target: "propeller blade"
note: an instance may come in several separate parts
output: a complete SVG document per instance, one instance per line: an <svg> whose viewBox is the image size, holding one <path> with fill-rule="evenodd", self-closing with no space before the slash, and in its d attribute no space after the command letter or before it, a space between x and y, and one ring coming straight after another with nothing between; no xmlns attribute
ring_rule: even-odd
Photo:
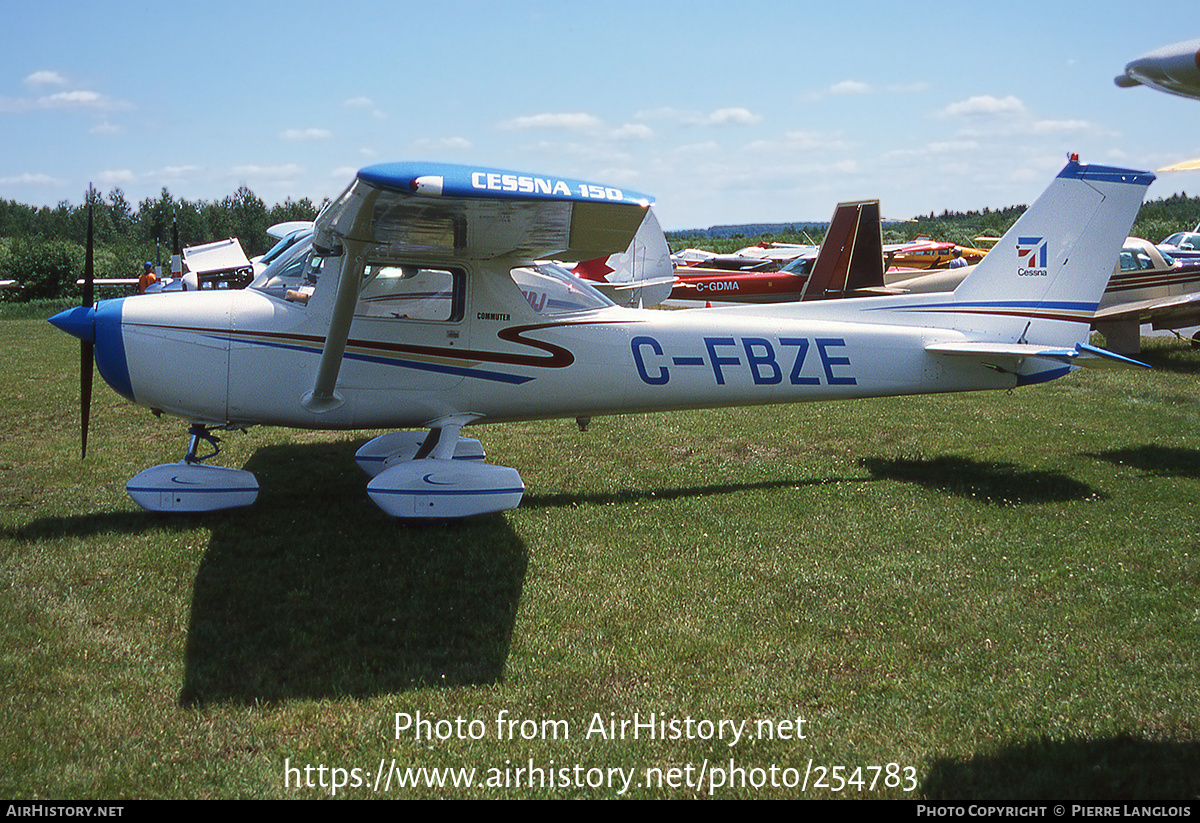
<svg viewBox="0 0 1200 823"><path fill-rule="evenodd" d="M85 340L81 342L80 379L81 413L81 459L86 457L86 453L93 379L94 359L94 342ZM94 254L92 189L89 187L88 221L82 306L89 307L94 303Z"/></svg>
<svg viewBox="0 0 1200 823"><path fill-rule="evenodd" d="M94 360L94 343L87 341L81 341L81 454L81 459L86 457L87 442L90 417L90 404L92 391Z"/></svg>

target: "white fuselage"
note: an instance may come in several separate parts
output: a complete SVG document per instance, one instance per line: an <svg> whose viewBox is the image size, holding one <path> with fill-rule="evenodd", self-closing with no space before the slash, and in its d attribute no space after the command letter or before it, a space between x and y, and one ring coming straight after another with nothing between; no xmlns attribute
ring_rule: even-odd
<svg viewBox="0 0 1200 823"><path fill-rule="evenodd" d="M523 293L508 275L508 265L471 263L462 318L444 322L391 317L355 316L336 388L344 402L329 411L314 414L299 402L312 387L328 324L318 290L307 306L252 290L126 298L120 310L120 334L133 397L137 403L197 422L345 429L423 426L442 418L461 415L483 421L598 415L623 412L774 403L1009 387L1018 384L1017 375L928 353L926 344L963 339L959 331L924 327L925 312L881 311L885 306L918 305L921 298L872 298L828 304L797 304L669 311L605 308L548 315L536 312L537 294ZM862 322L827 319L834 313L843 318L856 306Z"/></svg>

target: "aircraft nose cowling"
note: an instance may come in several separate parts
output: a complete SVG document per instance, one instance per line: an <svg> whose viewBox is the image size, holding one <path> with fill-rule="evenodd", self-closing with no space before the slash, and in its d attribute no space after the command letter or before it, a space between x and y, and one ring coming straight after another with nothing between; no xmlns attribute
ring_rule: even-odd
<svg viewBox="0 0 1200 823"><path fill-rule="evenodd" d="M101 301L98 305L76 307L59 313L48 319L54 326L88 343L93 343L95 363L102 378L118 393L132 401L134 397L122 332L122 313L123 299Z"/></svg>
<svg viewBox="0 0 1200 823"><path fill-rule="evenodd" d="M94 306L81 306L65 310L49 318L49 322L56 327L86 342L95 342L95 326L96 310Z"/></svg>

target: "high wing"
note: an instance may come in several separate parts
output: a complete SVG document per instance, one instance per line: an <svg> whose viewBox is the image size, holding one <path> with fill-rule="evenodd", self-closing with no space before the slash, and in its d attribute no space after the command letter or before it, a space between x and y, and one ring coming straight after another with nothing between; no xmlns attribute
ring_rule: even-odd
<svg viewBox="0 0 1200 823"><path fill-rule="evenodd" d="M653 201L643 194L571 179L521 174L498 169L425 163L392 163L363 168L343 194L319 215L314 227L313 248L328 256L346 255L351 264L341 266L331 318L313 390L302 399L304 407L315 414L335 408L343 402L334 392L359 292L361 274L368 249L394 256L417 254L439 261L496 259L582 261L627 250Z"/></svg>
<svg viewBox="0 0 1200 823"><path fill-rule="evenodd" d="M285 221L268 227L266 231L268 235L278 239L282 239L297 232L311 230L313 226L313 221Z"/></svg>
<svg viewBox="0 0 1200 823"><path fill-rule="evenodd" d="M1115 321L1135 321L1139 324L1149 324L1155 329L1168 329L1181 328L1200 324L1200 292L1152 299L1098 309L1095 315L1095 322L1100 323Z"/></svg>
<svg viewBox="0 0 1200 823"><path fill-rule="evenodd" d="M183 262L188 272L183 277L185 289L199 289L203 285L214 287L219 283L225 286L239 288L243 287L251 281L253 274L253 266L243 250L239 238L232 238L195 246L185 247L182 251Z"/></svg>

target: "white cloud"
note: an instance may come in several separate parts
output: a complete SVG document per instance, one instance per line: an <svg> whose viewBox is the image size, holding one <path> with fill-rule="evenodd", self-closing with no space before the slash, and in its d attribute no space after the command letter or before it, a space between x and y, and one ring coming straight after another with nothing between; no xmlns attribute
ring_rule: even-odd
<svg viewBox="0 0 1200 823"><path fill-rule="evenodd" d="M189 175L200 170L201 167L194 165L174 165L162 168L162 173L176 177L180 177Z"/></svg>
<svg viewBox="0 0 1200 823"><path fill-rule="evenodd" d="M706 113L666 107L638 112L634 119L663 119L673 121L682 125L707 127L731 125L750 125L760 122L762 118L745 107L732 106L715 109Z"/></svg>
<svg viewBox="0 0 1200 823"><path fill-rule="evenodd" d="M35 173L27 172L16 175L0 178L0 185L11 186L49 186L60 185L60 181L50 176L43 173Z"/></svg>
<svg viewBox="0 0 1200 823"><path fill-rule="evenodd" d="M538 129L592 130L602 127L602 121L593 115L581 112L569 113L542 113L517 117L501 123L501 128L516 130Z"/></svg>
<svg viewBox="0 0 1200 823"><path fill-rule="evenodd" d="M648 139L653 137L654 132L650 127L643 124L632 123L628 123L614 129L611 134L612 138L620 140L631 139Z"/></svg>
<svg viewBox="0 0 1200 823"><path fill-rule="evenodd" d="M974 140L951 140L947 141L937 141L929 143L927 147L927 153L937 155L976 151L980 148L980 144Z"/></svg>
<svg viewBox="0 0 1200 823"><path fill-rule="evenodd" d="M717 154L720 150L720 144L712 140L695 143L683 144L675 147L672 152L674 155L687 154L697 155L712 154Z"/></svg>
<svg viewBox="0 0 1200 823"><path fill-rule="evenodd" d="M287 129L280 133L280 137L285 140L294 141L321 140L332 138L332 134L328 129L315 128L298 129L296 128Z"/></svg>
<svg viewBox="0 0 1200 823"><path fill-rule="evenodd" d="M414 141L413 146L420 151L441 150L457 151L471 149L473 146L472 142L466 138L454 136L439 138L420 138Z"/></svg>
<svg viewBox="0 0 1200 823"><path fill-rule="evenodd" d="M785 144L787 148L804 150L836 148L840 149L846 147L845 141L839 136L810 131L794 130L785 133Z"/></svg>
<svg viewBox="0 0 1200 823"><path fill-rule="evenodd" d="M1089 121L1077 119L1053 120L1048 119L1038 121L1033 124L1033 132L1045 134L1074 133L1093 130L1093 126Z"/></svg>
<svg viewBox="0 0 1200 823"><path fill-rule="evenodd" d="M75 90L59 92L36 98L0 98L0 112L9 113L21 113L36 110L63 109L88 109L108 111L130 109L133 105L90 90Z"/></svg>
<svg viewBox="0 0 1200 823"><path fill-rule="evenodd" d="M853 80L845 80L835 84L830 88L830 92L835 95L854 94L864 94L870 91L870 87L864 82Z"/></svg>
<svg viewBox="0 0 1200 823"><path fill-rule="evenodd" d="M750 125L760 121L761 117L742 107L728 107L713 110L701 121L701 125L716 126L732 124L743 125Z"/></svg>
<svg viewBox="0 0 1200 823"><path fill-rule="evenodd" d="M267 166L256 164L244 164L232 168L231 173L237 177L270 179L274 180L291 178L301 173L301 167L295 164L284 164L272 166Z"/></svg>
<svg viewBox="0 0 1200 823"><path fill-rule="evenodd" d="M944 116L959 117L988 116L1006 114L1020 114L1025 112L1026 108L1022 101L1016 97L1011 95L1001 98L990 95L974 95L965 100L950 104L941 111Z"/></svg>
<svg viewBox="0 0 1200 823"><path fill-rule="evenodd" d="M40 70L32 73L23 79L25 83L32 86L51 85L65 85L67 81L65 77L58 72L50 70Z"/></svg>
<svg viewBox="0 0 1200 823"><path fill-rule="evenodd" d="M609 126L597 116L582 112L561 112L559 113L543 113L518 117L502 122L500 128L508 130L554 130L578 133L602 140L624 141L648 139L654 137L654 130L644 123L630 122L614 127Z"/></svg>
<svg viewBox="0 0 1200 823"><path fill-rule="evenodd" d="M131 104L94 91L86 90L74 90L55 93L38 99L35 104L39 108L83 108L103 110L116 110L133 108Z"/></svg>
<svg viewBox="0 0 1200 823"><path fill-rule="evenodd" d="M378 107L374 100L366 96L360 95L346 99L343 104L346 108L369 111L372 116L378 119L384 119L386 116L380 107Z"/></svg>
<svg viewBox="0 0 1200 823"><path fill-rule="evenodd" d="M137 177L133 171L128 169L112 169L102 171L98 176L98 182L104 186L127 185L136 182Z"/></svg>
<svg viewBox="0 0 1200 823"><path fill-rule="evenodd" d="M169 183L177 183L193 179L204 170L201 166L193 165L174 165L165 167L157 171L151 172L144 176L148 179L156 181L162 185Z"/></svg>
<svg viewBox="0 0 1200 823"><path fill-rule="evenodd" d="M93 107L99 105L103 100L103 96L96 92L85 90L74 90L55 93L40 99L43 103L49 106L84 106Z"/></svg>

